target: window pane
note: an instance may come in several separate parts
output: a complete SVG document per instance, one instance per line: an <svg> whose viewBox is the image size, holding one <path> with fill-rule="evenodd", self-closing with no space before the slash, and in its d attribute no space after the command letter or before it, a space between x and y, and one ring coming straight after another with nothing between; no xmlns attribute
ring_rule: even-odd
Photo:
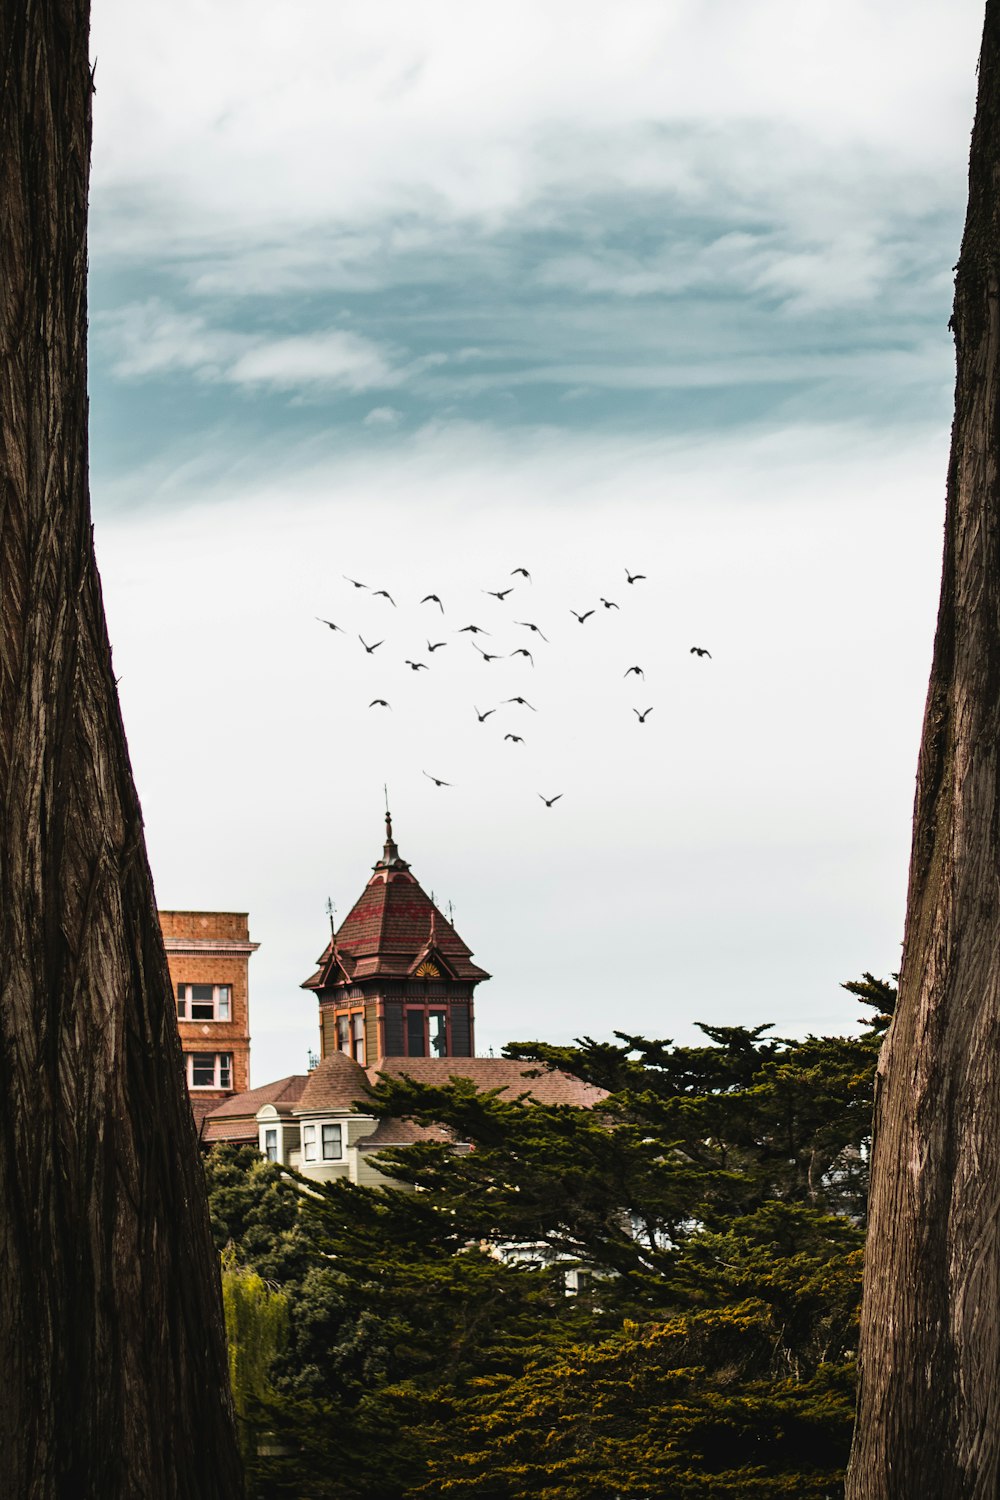
<svg viewBox="0 0 1000 1500"><path fill-rule="evenodd" d="M344 1051L350 1051L350 1018L346 1015L340 1015L337 1020L338 1038L338 1049Z"/></svg>
<svg viewBox="0 0 1000 1500"><path fill-rule="evenodd" d="M342 1158L342 1129L341 1125L325 1124L322 1127L322 1155L324 1160L338 1160Z"/></svg>
<svg viewBox="0 0 1000 1500"><path fill-rule="evenodd" d="M364 1067L365 1059L364 1020L361 1014L352 1016L353 1044L353 1055L355 1060Z"/></svg>
<svg viewBox="0 0 1000 1500"><path fill-rule="evenodd" d="M195 984L190 986L191 996L194 1000L205 1001L211 1001L213 998L213 985Z"/></svg>
<svg viewBox="0 0 1000 1500"><path fill-rule="evenodd" d="M316 1125L303 1125L302 1130L302 1139L304 1160L308 1162L316 1161Z"/></svg>
<svg viewBox="0 0 1000 1500"><path fill-rule="evenodd" d="M186 1019L187 1002L185 997L179 993L177 1004L177 1015L179 1019Z"/></svg>
<svg viewBox="0 0 1000 1500"><path fill-rule="evenodd" d="M425 1056L424 1033L424 1015L422 1011L411 1010L406 1012L407 1032L407 1056Z"/></svg>
<svg viewBox="0 0 1000 1500"><path fill-rule="evenodd" d="M230 1019L230 985L217 986L217 1019L227 1021Z"/></svg>
<svg viewBox="0 0 1000 1500"><path fill-rule="evenodd" d="M193 1054L191 1065L191 1076L192 1086L214 1086L216 1081L216 1054Z"/></svg>
<svg viewBox="0 0 1000 1500"><path fill-rule="evenodd" d="M191 1020L213 1020L215 1016L214 1005L210 1002L192 1000L191 1005Z"/></svg>
<svg viewBox="0 0 1000 1500"><path fill-rule="evenodd" d="M277 1129L265 1129L265 1153L269 1160L273 1161L277 1161Z"/></svg>
<svg viewBox="0 0 1000 1500"><path fill-rule="evenodd" d="M444 1056L447 1052L447 1018L445 1012L431 1012L429 1018L430 1048L432 1056Z"/></svg>
<svg viewBox="0 0 1000 1500"><path fill-rule="evenodd" d="M220 1055L219 1060L219 1086L227 1089L231 1087L231 1055Z"/></svg>

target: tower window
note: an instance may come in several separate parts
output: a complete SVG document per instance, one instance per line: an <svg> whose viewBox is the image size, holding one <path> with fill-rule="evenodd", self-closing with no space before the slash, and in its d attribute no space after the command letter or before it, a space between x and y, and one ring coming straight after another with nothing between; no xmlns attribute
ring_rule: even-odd
<svg viewBox="0 0 1000 1500"><path fill-rule="evenodd" d="M407 1056L426 1056L425 1033L425 1016L422 1010L411 1009L406 1012L407 1042Z"/></svg>
<svg viewBox="0 0 1000 1500"><path fill-rule="evenodd" d="M352 1024L353 1056L358 1063L364 1066L365 1060L364 1021L362 1014L358 1013L352 1016L351 1020Z"/></svg>
<svg viewBox="0 0 1000 1500"><path fill-rule="evenodd" d="M177 1015L179 1020L202 1021L229 1021L231 1017L231 985L193 984L177 984Z"/></svg>
<svg viewBox="0 0 1000 1500"><path fill-rule="evenodd" d="M337 1020L338 1050L345 1052L350 1053L350 1017L347 1015L339 1015Z"/></svg>
<svg viewBox="0 0 1000 1500"><path fill-rule="evenodd" d="M431 1056L447 1056L447 1014L443 1011L431 1011L428 1016L430 1049Z"/></svg>
<svg viewBox="0 0 1000 1500"><path fill-rule="evenodd" d="M322 1142L322 1157L324 1161L341 1160L343 1155L342 1144L342 1128L340 1124L324 1123L321 1128Z"/></svg>

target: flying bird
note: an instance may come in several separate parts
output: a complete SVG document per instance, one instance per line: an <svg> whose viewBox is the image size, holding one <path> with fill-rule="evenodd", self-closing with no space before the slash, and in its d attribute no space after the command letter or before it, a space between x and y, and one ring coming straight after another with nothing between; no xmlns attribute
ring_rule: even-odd
<svg viewBox="0 0 1000 1500"><path fill-rule="evenodd" d="M643 581L646 579L646 575L635 574L635 575L630 574L627 566L625 569L627 581L630 585L637 581Z"/></svg>
<svg viewBox="0 0 1000 1500"><path fill-rule="evenodd" d="M581 625L594 613L593 608L582 614L577 613L576 611L571 609L571 612Z"/></svg>
<svg viewBox="0 0 1000 1500"><path fill-rule="evenodd" d="M705 648L694 646L690 649L690 654L695 654L700 657L708 656L711 660L711 653Z"/></svg>
<svg viewBox="0 0 1000 1500"><path fill-rule="evenodd" d="M522 706L526 706L533 711L538 711L521 696L517 696L503 701L510 703L516 703Z"/></svg>
<svg viewBox="0 0 1000 1500"><path fill-rule="evenodd" d="M633 710L637 715L640 724L644 724L649 713L653 711L652 706L646 710L642 712L634 708Z"/></svg>
<svg viewBox="0 0 1000 1500"><path fill-rule="evenodd" d="M610 601L602 597L601 597L600 601L606 609L620 609L619 605L613 601Z"/></svg>
<svg viewBox="0 0 1000 1500"><path fill-rule="evenodd" d="M545 804L547 808L551 808L555 801L559 800L565 794L558 794L550 799L545 797L543 794L538 794Z"/></svg>
<svg viewBox="0 0 1000 1500"><path fill-rule="evenodd" d="M345 580L349 582L357 589L368 588L369 586L352 578L350 578L346 575L341 575Z"/></svg>
<svg viewBox="0 0 1000 1500"><path fill-rule="evenodd" d="M321 617L314 617L320 622L325 624L332 630L344 633L341 627L332 622Z"/></svg>
<svg viewBox="0 0 1000 1500"><path fill-rule="evenodd" d="M372 654L385 641L380 641L370 645L364 641L362 637L359 634L358 638L368 654Z"/></svg>
<svg viewBox="0 0 1000 1500"><path fill-rule="evenodd" d="M474 710L480 723L482 723L492 714L496 712L496 710L488 710L484 712L480 712L477 707L474 706Z"/></svg>
<svg viewBox="0 0 1000 1500"><path fill-rule="evenodd" d="M533 654L526 648L518 648L509 654L509 656L526 656L534 667Z"/></svg>
<svg viewBox="0 0 1000 1500"><path fill-rule="evenodd" d="M375 699L369 704L369 708L377 706L388 708L392 707L386 700L380 699Z"/></svg>
<svg viewBox="0 0 1000 1500"><path fill-rule="evenodd" d="M496 598L502 603L509 593L513 591L513 587L500 591L483 590L489 595Z"/></svg>
<svg viewBox="0 0 1000 1500"><path fill-rule="evenodd" d="M511 571L511 576L521 575L530 582L531 580L531 576L527 569L519 566Z"/></svg>
<svg viewBox="0 0 1000 1500"><path fill-rule="evenodd" d="M392 605L396 607L395 601L387 591L383 590L378 590L373 592L373 597L386 597Z"/></svg>
<svg viewBox="0 0 1000 1500"><path fill-rule="evenodd" d="M424 597L420 602L422 603L429 602L436 602L441 610L442 614L444 611L443 604L439 597L435 594L430 594Z"/></svg>
<svg viewBox="0 0 1000 1500"><path fill-rule="evenodd" d="M522 743L524 742L522 737L514 734L509 733L504 736L505 741L509 740L516 743Z"/></svg>
<svg viewBox="0 0 1000 1500"><path fill-rule="evenodd" d="M427 664L413 661L409 659L405 659L405 664L411 667L412 670L416 671L420 669L428 669Z"/></svg>
<svg viewBox="0 0 1000 1500"><path fill-rule="evenodd" d="M445 642L431 643L428 640L427 645L428 651L432 653L437 649L438 649L449 644Z"/></svg>
<svg viewBox="0 0 1000 1500"><path fill-rule="evenodd" d="M638 666L632 666L622 675L625 677L632 674L636 674L644 679L644 672L642 668Z"/></svg>
<svg viewBox="0 0 1000 1500"><path fill-rule="evenodd" d="M498 658L497 654L492 654L488 653L481 648L474 642L473 643L474 647L485 660L489 662Z"/></svg>
<svg viewBox="0 0 1000 1500"><path fill-rule="evenodd" d="M516 623L530 629L531 631L540 635L542 639L547 641L548 639L536 624L529 622L516 621Z"/></svg>
<svg viewBox="0 0 1000 1500"><path fill-rule="evenodd" d="M452 784L433 776L425 771L422 772L427 778L432 780L437 787L448 786L452 786Z"/></svg>
<svg viewBox="0 0 1000 1500"><path fill-rule="evenodd" d="M470 632L474 634L482 633L491 634L476 625L472 624L465 627L461 627L457 633L463 633Z"/></svg>

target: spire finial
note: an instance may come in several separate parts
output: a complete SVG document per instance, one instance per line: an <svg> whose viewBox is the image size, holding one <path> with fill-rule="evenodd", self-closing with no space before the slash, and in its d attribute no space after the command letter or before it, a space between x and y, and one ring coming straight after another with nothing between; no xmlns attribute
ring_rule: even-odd
<svg viewBox="0 0 1000 1500"><path fill-rule="evenodd" d="M336 932L335 929L335 916L336 908L331 897L327 897L326 909L330 924L331 934L331 938L335 941Z"/></svg>

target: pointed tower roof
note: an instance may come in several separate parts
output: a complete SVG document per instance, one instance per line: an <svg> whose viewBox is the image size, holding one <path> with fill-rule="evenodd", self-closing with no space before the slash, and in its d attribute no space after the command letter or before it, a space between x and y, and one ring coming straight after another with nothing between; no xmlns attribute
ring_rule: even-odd
<svg viewBox="0 0 1000 1500"><path fill-rule="evenodd" d="M452 978L478 982L491 976L472 962L471 951L411 873L409 864L401 858L392 833L391 814L386 813L386 839L381 860L377 860L365 889L321 955L318 969L301 987L321 992L342 981L388 976L407 977L423 962L435 963Z"/></svg>

